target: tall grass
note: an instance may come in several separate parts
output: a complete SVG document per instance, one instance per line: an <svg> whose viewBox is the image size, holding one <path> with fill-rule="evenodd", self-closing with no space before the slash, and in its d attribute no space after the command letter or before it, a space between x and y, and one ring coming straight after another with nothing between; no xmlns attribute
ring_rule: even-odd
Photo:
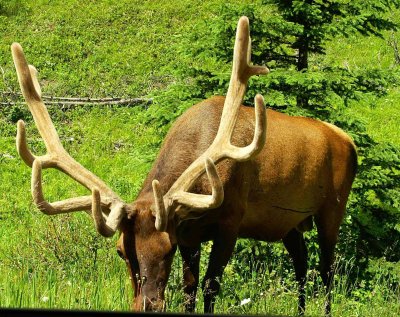
<svg viewBox="0 0 400 317"><path fill-rule="evenodd" d="M0 307L26 308L73 309L118 311L130 309L129 303L132 297L132 292L130 283L123 271L126 269L119 263L114 263L119 259L114 259L109 268L101 267L97 270L93 270L91 274L87 274L90 279L85 279L79 274L80 268L78 268L73 272L64 271L52 267L47 269L41 268L37 265L32 265L32 262L22 262L20 268L15 268L13 273L8 269L0 268L0 275L3 277L0 283L0 290L1 296L0 303Z"/></svg>
<svg viewBox="0 0 400 317"><path fill-rule="evenodd" d="M0 275L8 278L0 280L0 307L35 308L54 308L88 310L130 310L129 304L132 298L132 291L123 262L112 252L95 267L88 267L78 261L68 267L62 266L45 269L40 261L23 260L16 265L8 262L8 267L0 266ZM284 269L283 263L277 265L276 270L270 271L264 263L251 263L258 271L245 273L239 280L230 279L228 267L222 282L222 289L216 303L216 313L235 314L281 314L287 316L295 316L297 312L297 285L292 271L287 272L286 277L276 273ZM333 316L380 316L397 317L400 313L400 285L393 285L383 270L375 275L373 289L366 291L347 278L356 269L351 262L343 262L337 269L333 292ZM318 272L310 269L306 286L307 306L307 316L322 316L326 296ZM168 311L183 312L183 298L181 290L182 266L180 258L176 256L166 293ZM197 311L201 313L203 304L201 290L198 291Z"/></svg>

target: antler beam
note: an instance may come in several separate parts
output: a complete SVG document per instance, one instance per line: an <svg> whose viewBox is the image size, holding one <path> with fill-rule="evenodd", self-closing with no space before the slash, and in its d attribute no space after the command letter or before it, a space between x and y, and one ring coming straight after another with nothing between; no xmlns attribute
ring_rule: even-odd
<svg viewBox="0 0 400 317"><path fill-rule="evenodd" d="M231 145L231 139L249 78L254 75L268 74L269 69L263 66L253 66L250 61L251 51L249 21L247 17L241 17L238 24L234 49L232 73L218 131L214 141L206 151L192 163L176 181L162 199L158 181L153 181L153 188L155 199L156 229L165 232L168 220L173 215L171 211L176 204L188 206L193 210L201 210L215 208L221 205L224 198L222 184L215 169L215 163L225 158L231 158L238 161L249 160L259 153L265 144L266 136L266 112L263 98L260 94L255 97L255 130L253 140L248 146L242 148ZM206 169L212 189L212 196L189 193L190 189ZM181 218L186 215L180 214Z"/></svg>
<svg viewBox="0 0 400 317"><path fill-rule="evenodd" d="M125 214L125 204L103 181L72 158L63 147L60 141L56 130L45 106L41 99L41 91L37 76L37 71L32 65L28 65L21 46L17 43L13 43L11 47L12 54L21 90L41 136L45 144L47 151L46 155L38 156L33 155L27 145L25 124L21 119L17 124L17 135L16 142L17 150L24 162L32 168L31 190L34 202L41 211L50 215L79 211L87 211L91 210L98 232L107 237L112 236L118 228L120 222ZM42 189L42 171L46 168L56 168L69 176L93 192L91 196L82 196L51 203L45 200Z"/></svg>

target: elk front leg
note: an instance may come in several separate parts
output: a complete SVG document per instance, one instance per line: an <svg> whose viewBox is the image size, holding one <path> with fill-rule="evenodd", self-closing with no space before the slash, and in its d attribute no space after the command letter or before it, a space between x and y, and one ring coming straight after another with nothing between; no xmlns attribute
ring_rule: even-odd
<svg viewBox="0 0 400 317"><path fill-rule="evenodd" d="M303 316L305 311L305 286L307 271L307 250L304 239L303 234L299 232L295 229L293 229L284 237L283 242L292 259L295 270L296 279L298 283L299 288L298 309L299 316Z"/></svg>
<svg viewBox="0 0 400 317"><path fill-rule="evenodd" d="M223 226L215 229L221 233L214 239L212 249L210 255L208 268L202 283L203 294L204 298L204 313L214 313L215 298L219 291L223 272L233 252L237 237L237 233L226 232Z"/></svg>
<svg viewBox="0 0 400 317"><path fill-rule="evenodd" d="M199 274L200 252L200 246L192 248L190 247L179 246L180 251L183 261L183 282L184 300L185 312L194 312L196 303L196 297L197 289L199 281Z"/></svg>

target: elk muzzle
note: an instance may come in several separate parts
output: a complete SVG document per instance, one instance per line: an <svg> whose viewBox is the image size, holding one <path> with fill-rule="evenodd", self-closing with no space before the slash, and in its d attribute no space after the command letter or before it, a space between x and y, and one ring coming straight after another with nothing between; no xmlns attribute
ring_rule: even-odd
<svg viewBox="0 0 400 317"><path fill-rule="evenodd" d="M148 283L147 278L144 276L140 277L136 275L136 288L137 292L132 305L132 309L135 311L143 311L164 312L166 308L165 300L164 295L165 287L165 283L161 284L161 283L152 282Z"/></svg>

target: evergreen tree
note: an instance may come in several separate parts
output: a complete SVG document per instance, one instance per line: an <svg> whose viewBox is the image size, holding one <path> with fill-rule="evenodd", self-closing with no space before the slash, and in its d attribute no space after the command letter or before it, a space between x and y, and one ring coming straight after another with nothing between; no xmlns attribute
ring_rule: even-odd
<svg viewBox="0 0 400 317"><path fill-rule="evenodd" d="M384 14L389 10L400 3L398 0L389 0L343 1L339 0L333 1L306 0L300 1L273 0L263 0L263 4L275 4L284 21L280 21L287 24L293 24L297 27L285 27L289 31L285 37L292 36L293 40L289 43L290 47L296 51L296 56L291 60L295 62L297 71L308 71L309 67L309 55L313 53L316 54L325 54L325 46L334 36L341 35L348 36L357 33L367 36L367 35L382 36L382 31L396 29L396 24L386 18ZM310 94L309 89L297 89L297 106L304 107L308 107ZM335 83L329 83L330 88L336 92ZM338 92L343 95L344 92ZM370 89L373 87L366 87Z"/></svg>

